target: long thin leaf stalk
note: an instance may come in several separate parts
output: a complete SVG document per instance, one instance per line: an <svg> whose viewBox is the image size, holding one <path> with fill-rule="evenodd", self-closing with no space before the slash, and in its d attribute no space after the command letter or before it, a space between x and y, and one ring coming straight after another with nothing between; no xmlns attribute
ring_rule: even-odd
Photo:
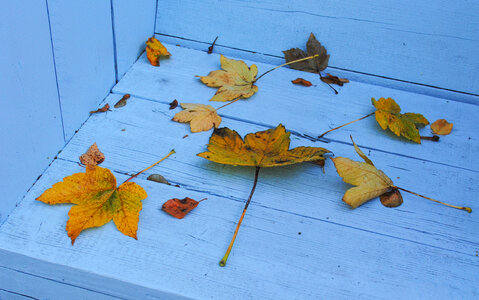
<svg viewBox="0 0 479 300"><path fill-rule="evenodd" d="M234 244L237 235L241 224L246 212L251 200L255 190L257 184L260 167L256 167L254 183L251 192L243 210L242 214L239 220L233 235L232 239L226 252L224 256L219 263L220 266L223 267L225 266L230 253Z"/></svg>
<svg viewBox="0 0 479 300"><path fill-rule="evenodd" d="M126 180L125 180L124 184L125 183L136 177L142 173L150 169L166 159L167 158L173 154L176 153L174 149L172 149L167 155L158 161L147 168L137 173Z"/></svg>
<svg viewBox="0 0 479 300"><path fill-rule="evenodd" d="M472 210L470 207L457 206L445 203L434 199L411 191L400 187L395 186L394 188L396 188L405 192L407 192L422 198L438 203L442 204L449 207L461 210L464 210L471 214Z"/></svg>
<svg viewBox="0 0 479 300"><path fill-rule="evenodd" d="M329 130L321 134L318 138L321 138L328 133L343 127L351 124L366 118L373 115L376 112L373 112L369 114L360 118L347 123L342 125Z"/></svg>

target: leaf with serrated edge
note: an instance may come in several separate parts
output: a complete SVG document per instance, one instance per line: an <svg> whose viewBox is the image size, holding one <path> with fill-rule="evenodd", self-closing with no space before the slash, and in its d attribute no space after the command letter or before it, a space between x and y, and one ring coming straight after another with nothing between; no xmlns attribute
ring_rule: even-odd
<svg viewBox="0 0 479 300"><path fill-rule="evenodd" d="M218 163L239 166L274 167L288 165L302 162L311 161L324 160L324 154L330 152L329 150L317 147L299 147L289 150L290 140L290 133L286 131L284 126L280 124L276 128L254 133L247 134L243 140L236 131L225 128L216 129L213 133L209 141L207 152L199 153L199 156Z"/></svg>
<svg viewBox="0 0 479 300"><path fill-rule="evenodd" d="M207 131L214 127L216 128L220 125L222 120L220 116L216 112L216 111L212 106L208 105L189 103L181 103L180 105L184 110L178 113L173 117L173 121L184 123L190 122L190 128L192 132L198 132Z"/></svg>
<svg viewBox="0 0 479 300"><path fill-rule="evenodd" d="M254 85L258 71L257 66L254 64L248 67L244 61L229 59L222 55L220 59L222 70L216 70L211 72L206 76L199 76L201 81L207 86L212 87L219 88L214 96L209 101L221 101L221 102L234 100L240 98L248 98L258 91L258 87Z"/></svg>
<svg viewBox="0 0 479 300"><path fill-rule="evenodd" d="M55 204L68 203L75 204L69 211L69 219L66 226L67 231L73 245L80 232L88 228L99 227L113 220L119 231L126 235L137 239L137 232L139 217L139 213L142 208L141 200L145 199L147 195L143 188L137 184L132 182L128 182L121 184L117 189L115 176L108 169L95 166L87 166L85 173L76 173L70 176L64 178L62 182L58 182L48 189L39 197L36 200L49 204Z"/></svg>

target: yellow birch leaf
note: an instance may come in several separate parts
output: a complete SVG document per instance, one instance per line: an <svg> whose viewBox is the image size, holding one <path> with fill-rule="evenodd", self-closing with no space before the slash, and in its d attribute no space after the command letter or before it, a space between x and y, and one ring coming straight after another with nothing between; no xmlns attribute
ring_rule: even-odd
<svg viewBox="0 0 479 300"><path fill-rule="evenodd" d="M398 136L402 136L410 140L420 144L421 143L420 136L417 126L423 126L429 124L428 120L420 114L414 113L409 113L401 114L400 106L391 98L381 98L377 101L372 97L372 103L376 109L375 116L376 120L383 130L389 129Z"/></svg>
<svg viewBox="0 0 479 300"><path fill-rule="evenodd" d="M220 116L216 113L216 109L209 105L198 104L190 103L181 103L180 105L184 110L178 113L173 117L173 121L184 123L190 122L190 128L192 132L196 132L207 131L214 127L218 128L222 120Z"/></svg>
<svg viewBox="0 0 479 300"><path fill-rule="evenodd" d="M434 134L445 135L447 135L451 133L453 127L453 123L446 122L448 121L444 119L440 119L438 120L437 120L431 124L431 129Z"/></svg>
<svg viewBox="0 0 479 300"><path fill-rule="evenodd" d="M159 60L164 57L167 58L171 56L171 55L163 45L154 37L150 37L146 43L147 47L146 46L147 57L151 64L151 65L155 66L159 66L160 65Z"/></svg>
<svg viewBox="0 0 479 300"><path fill-rule="evenodd" d="M280 124L276 128L254 133L247 134L243 140L236 131L225 128L215 129L209 141L207 152L199 153L199 156L218 163L239 166L272 167L283 166L302 162L324 160L324 154L331 151L324 148L316 147L297 147L289 150L290 142L290 132L286 132L285 127Z"/></svg>
<svg viewBox="0 0 479 300"><path fill-rule="evenodd" d="M39 197L36 200L49 204L56 204L67 203L76 204L69 210L69 219L66 226L66 229L73 245L80 232L88 228L99 227L113 220L119 231L126 235L137 239L137 230L139 218L139 213L142 208L141 200L145 199L147 195L143 188L137 184L132 182L125 182L116 188L116 179L112 173L108 169L96 166L87 166L85 173L76 173L70 176L64 178L62 182L58 182L48 189Z"/></svg>
<svg viewBox="0 0 479 300"><path fill-rule="evenodd" d="M244 61L229 59L222 55L221 56L220 61L222 70L216 70L211 72L206 76L199 76L201 81L207 86L212 87L219 88L215 94L209 101L221 101L221 102L234 100L240 98L248 98L258 91L258 87L254 85L258 71L257 66L254 64L248 67Z"/></svg>

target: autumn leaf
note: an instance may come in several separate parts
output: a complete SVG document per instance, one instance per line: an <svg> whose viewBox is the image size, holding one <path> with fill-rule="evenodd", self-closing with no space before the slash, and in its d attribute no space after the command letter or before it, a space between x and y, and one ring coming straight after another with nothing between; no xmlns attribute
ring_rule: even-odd
<svg viewBox="0 0 479 300"><path fill-rule="evenodd" d="M160 64L159 62L160 58L169 58L171 55L163 45L154 37L150 37L146 43L147 47L146 46L147 57L151 64L151 65L155 66L159 66Z"/></svg>
<svg viewBox="0 0 479 300"><path fill-rule="evenodd" d="M294 84L302 85L304 86L308 86L306 87L312 86L312 83L311 82L306 80L302 78L298 78L294 80L292 80L293 85Z"/></svg>
<svg viewBox="0 0 479 300"><path fill-rule="evenodd" d="M105 157L103 153L101 152L97 146L96 142L90 146L86 153L85 153L79 157L80 162L85 165L88 166L95 166L102 163L104 161Z"/></svg>
<svg viewBox="0 0 479 300"><path fill-rule="evenodd" d="M336 76L332 75L328 73L326 77L321 76L320 78L321 80L322 81L328 84L335 84L343 87L344 83L349 83L349 80L344 78L340 78Z"/></svg>
<svg viewBox="0 0 479 300"><path fill-rule="evenodd" d="M184 218L188 213L198 206L198 204L202 201L206 200L206 198L199 201L197 201L188 197L185 198L180 200L181 199L174 198L167 201L162 205L162 210L174 217L180 219Z"/></svg>
<svg viewBox="0 0 479 300"><path fill-rule="evenodd" d="M120 108L126 105L127 104L127 100L130 98L130 94L125 94L114 106L114 108Z"/></svg>
<svg viewBox="0 0 479 300"><path fill-rule="evenodd" d="M431 127L431 129L434 134L447 135L451 133L453 127L453 123L449 123L447 120L443 119L439 119L432 123L430 127Z"/></svg>
<svg viewBox="0 0 479 300"><path fill-rule="evenodd" d="M258 71L257 66L254 64L249 67L241 60L237 60L229 59L222 55L221 56L220 61L222 70L216 70L209 73L208 76L198 76L203 83L210 87L219 88L214 96L209 101L229 101L240 98L248 98L258 91L258 87L254 85Z"/></svg>
<svg viewBox="0 0 479 300"><path fill-rule="evenodd" d="M108 111L110 108L109 104L108 103L106 104L101 108L98 109L94 111L90 111L90 114L92 114L104 112Z"/></svg>
<svg viewBox="0 0 479 300"><path fill-rule="evenodd" d="M409 113L401 114L400 106L391 98L381 98L377 101L372 97L372 103L376 108L375 116L376 120L383 130L388 128L395 134L398 136L402 136L417 143L421 143L420 135L417 126L429 125L429 121L420 114L414 113Z"/></svg>
<svg viewBox="0 0 479 300"><path fill-rule="evenodd" d="M178 101L175 99L170 103L169 102L170 107L168 108L171 110L175 109L178 105Z"/></svg>
<svg viewBox="0 0 479 300"><path fill-rule="evenodd" d="M306 47L306 52L298 48L292 48L288 50L283 51L286 62L291 62L291 61L303 58L317 54L318 56L311 60L307 60L291 64L290 67L297 70L305 71L315 73L319 73L327 68L329 60L330 55L326 51L325 47L320 44L315 37L313 33L311 33L307 42Z"/></svg>
<svg viewBox="0 0 479 300"><path fill-rule="evenodd" d="M108 169L96 166L87 166L85 173L76 173L70 176L64 178L62 182L58 182L48 189L39 197L36 200L49 204L60 204L67 203L76 204L69 210L69 219L66 226L66 229L73 244L80 233L87 228L98 227L103 225L113 220L119 231L126 235L137 239L137 230L139 218L139 213L142 208L141 200L145 199L147 195L143 188L137 184L132 182L125 182L116 188L116 179L112 173Z"/></svg>
<svg viewBox="0 0 479 300"><path fill-rule="evenodd" d="M190 128L192 132L198 132L205 131L209 130L214 127L217 128L220 124L222 120L220 116L216 112L216 111L212 106L208 105L189 103L181 103L182 111L178 113L173 117L173 121L184 123L190 123Z"/></svg>
<svg viewBox="0 0 479 300"><path fill-rule="evenodd" d="M199 156L218 163L239 166L272 167L283 166L302 162L311 161L324 160L324 154L331 152L325 148L315 147L298 147L289 150L290 140L290 132L286 132L285 127L280 124L276 128L254 133L247 134L243 140L237 132L228 128L215 129L209 141L208 148L208 152L197 154Z"/></svg>
<svg viewBox="0 0 479 300"><path fill-rule="evenodd" d="M233 237L224 257L220 262L220 266L225 266L229 255L250 202L254 193L258 179L260 168L265 167L273 167L289 165L297 163L309 161L313 162L324 161L324 154L330 152L329 150L317 147L300 147L289 149L290 143L290 133L286 131L284 126L280 124L275 128L254 133L247 134L243 140L236 131L225 128L215 129L209 141L207 152L199 153L198 156L202 157L214 162L237 166L252 166L256 167L254 183L249 197L246 202L245 207L236 227Z"/></svg>
<svg viewBox="0 0 479 300"><path fill-rule="evenodd" d="M379 196L382 204L387 207L396 207L402 204L403 200L399 190L413 194L419 197L457 209L464 210L468 212L472 212L472 208L452 205L424 196L408 190L401 187L395 186L391 179L382 171L377 169L372 162L359 148L351 137L355 149L359 156L363 158L365 162L354 161L348 158L342 157L331 158L340 177L346 182L355 186L347 190L343 196L342 200L354 209L368 201Z"/></svg>

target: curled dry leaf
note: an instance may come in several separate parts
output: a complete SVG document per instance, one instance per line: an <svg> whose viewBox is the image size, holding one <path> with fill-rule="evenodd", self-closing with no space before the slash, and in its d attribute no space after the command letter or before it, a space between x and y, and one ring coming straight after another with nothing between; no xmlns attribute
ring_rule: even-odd
<svg viewBox="0 0 479 300"><path fill-rule="evenodd" d="M130 94L125 94L114 106L114 108L120 108L126 105L127 104L127 100L130 98Z"/></svg>
<svg viewBox="0 0 479 300"><path fill-rule="evenodd" d="M102 112L106 112L106 111L110 110L110 107L108 103L106 104L101 108L98 109L94 111L90 111L90 114L98 113Z"/></svg>
<svg viewBox="0 0 479 300"><path fill-rule="evenodd" d="M453 123L449 123L447 120L443 119L438 119L440 120L437 120L431 124L431 129L434 134L447 135L451 133L453 127Z"/></svg>
<svg viewBox="0 0 479 300"><path fill-rule="evenodd" d="M137 184L132 182L125 182L116 188L116 180L113 174L108 169L95 166L87 166L85 173L76 173L70 176L64 178L62 182L58 182L48 189L39 197L36 200L49 204L59 204L68 203L75 204L69 211L69 219L66 226L66 229L73 244L80 233L87 228L98 227L103 225L113 220L119 231L126 235L137 239L137 232L139 217L139 213L142 209L142 205L141 201L147 197L147 195L143 188Z"/></svg>
<svg viewBox="0 0 479 300"><path fill-rule="evenodd" d="M288 165L302 162L324 160L324 154L331 152L325 148L315 147L297 147L289 150L290 140L290 132L286 132L285 127L280 123L276 128L254 133L247 134L243 140L237 132L228 128L215 129L209 141L208 148L208 152L198 153L199 156L218 163L239 166L274 167Z"/></svg>
<svg viewBox="0 0 479 300"><path fill-rule="evenodd" d="M314 73L318 73L324 70L328 65L330 55L326 51L325 47L320 44L315 37L313 33L311 33L307 42L306 47L307 51L306 52L298 48L294 48L284 51L283 51L286 62L294 61L295 60L318 54L318 57L311 60L307 60L291 64L290 67L297 70L305 71Z"/></svg>
<svg viewBox="0 0 479 300"><path fill-rule="evenodd" d="M160 58L169 58L171 55L163 45L154 37L150 37L146 43L147 47L146 46L147 57L152 66L160 66L160 61L159 63Z"/></svg>
<svg viewBox="0 0 479 300"><path fill-rule="evenodd" d="M158 174L152 174L147 177L147 180L153 181L159 183L170 185L170 184L162 175Z"/></svg>
<svg viewBox="0 0 479 300"><path fill-rule="evenodd" d="M376 107L375 116L376 120L383 130L389 128L392 132L398 136L402 136L410 140L420 144L421 142L421 138L417 126L424 126L429 124L428 120L423 115L415 113L407 113L401 114L400 106L391 98L381 98L377 101L372 97L372 104Z"/></svg>
<svg viewBox="0 0 479 300"><path fill-rule="evenodd" d="M162 210L174 217L180 219L184 218L188 213L198 206L199 203L206 199L203 199L199 201L197 201L188 197L185 198L180 200L181 199L174 198L167 201L162 205Z"/></svg>
<svg viewBox="0 0 479 300"><path fill-rule="evenodd" d="M248 98L258 91L258 87L254 85L258 71L257 66L254 64L248 67L244 61L229 59L222 55L221 56L220 61L222 70L216 70L211 72L206 76L199 76L201 81L207 86L212 87L219 88L215 94L209 101L229 101L241 98Z"/></svg>
<svg viewBox="0 0 479 300"><path fill-rule="evenodd" d="M89 166L95 166L102 163L105 159L105 157L103 153L98 148L96 142L89 147L89 148L86 153L85 153L79 157L80 162L84 165Z"/></svg>
<svg viewBox="0 0 479 300"><path fill-rule="evenodd" d="M172 101L169 105L170 105L169 109L171 110L175 109L178 105L178 101L176 99Z"/></svg>
<svg viewBox="0 0 479 300"><path fill-rule="evenodd" d="M402 196L400 192L397 188L393 188L392 190L381 195L380 196L380 200L382 204L386 207L390 207L391 208L400 206L403 202L403 200Z"/></svg>
<svg viewBox="0 0 479 300"><path fill-rule="evenodd" d="M349 80L344 78L340 78L336 76L332 75L328 73L326 77L321 76L320 78L321 80L322 81L328 84L335 84L343 87L344 83L349 83Z"/></svg>
<svg viewBox="0 0 479 300"><path fill-rule="evenodd" d="M192 132L196 132L207 131L214 127L217 128L220 124L222 120L220 116L216 112L216 111L212 106L208 105L189 103L181 103L182 111L178 113L173 117L173 121L184 123L190 122L190 128Z"/></svg>
<svg viewBox="0 0 479 300"><path fill-rule="evenodd" d="M312 83L311 82L306 80L302 78L298 78L294 80L292 80L292 81L293 84L297 84L309 87L310 86L312 86Z"/></svg>

